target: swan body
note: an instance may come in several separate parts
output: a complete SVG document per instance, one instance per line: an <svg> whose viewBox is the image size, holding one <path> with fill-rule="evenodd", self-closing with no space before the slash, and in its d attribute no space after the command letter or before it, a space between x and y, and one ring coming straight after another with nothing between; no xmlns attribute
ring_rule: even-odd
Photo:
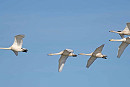
<svg viewBox="0 0 130 87"><path fill-rule="evenodd" d="M23 40L23 38L26 36L22 35L16 35L15 38L14 42L12 46L8 48L0 48L0 49L11 50L15 53L16 56L18 56L18 52L25 52L29 51L25 48L22 48Z"/></svg>
<svg viewBox="0 0 130 87"><path fill-rule="evenodd" d="M108 41L118 41L122 42L118 49L118 52L117 57L120 58L120 57L124 51L126 47L130 44L130 37L126 37L128 38L118 39L112 39Z"/></svg>
<svg viewBox="0 0 130 87"><path fill-rule="evenodd" d="M122 31L112 31L114 30L108 32L118 33L121 37L122 38L124 38L124 35L130 35L130 23L127 23L125 29Z"/></svg>
<svg viewBox="0 0 130 87"><path fill-rule="evenodd" d="M101 53L104 46L104 44L102 45L100 47L96 48L97 49L93 52L89 54L81 53L78 55L84 55L91 56L88 61L86 67L89 68L92 63L98 58L108 59L106 57L108 56L104 55Z"/></svg>
<svg viewBox="0 0 130 87"><path fill-rule="evenodd" d="M76 57L78 56L72 52L74 51L70 49L65 49L65 50L58 53L52 53L47 55L53 56L51 55L61 55L60 59L59 60L59 66L58 71L61 72L67 59L69 56Z"/></svg>

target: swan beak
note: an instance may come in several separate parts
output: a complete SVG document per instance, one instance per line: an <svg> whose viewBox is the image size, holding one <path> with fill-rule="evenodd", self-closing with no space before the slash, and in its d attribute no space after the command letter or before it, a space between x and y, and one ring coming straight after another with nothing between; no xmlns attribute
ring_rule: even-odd
<svg viewBox="0 0 130 87"><path fill-rule="evenodd" d="M26 54L28 51L27 49Z"/></svg>
<svg viewBox="0 0 130 87"><path fill-rule="evenodd" d="M111 29L109 32L113 32Z"/></svg>
<svg viewBox="0 0 130 87"><path fill-rule="evenodd" d="M101 58L108 59L106 57L108 56L105 55Z"/></svg>
<svg viewBox="0 0 130 87"><path fill-rule="evenodd" d="M73 55L73 57L77 57L77 55Z"/></svg>
<svg viewBox="0 0 130 87"><path fill-rule="evenodd" d="M48 54L48 56L52 56L52 54Z"/></svg>
<svg viewBox="0 0 130 87"><path fill-rule="evenodd" d="M111 41L113 41L113 39L108 40Z"/></svg>

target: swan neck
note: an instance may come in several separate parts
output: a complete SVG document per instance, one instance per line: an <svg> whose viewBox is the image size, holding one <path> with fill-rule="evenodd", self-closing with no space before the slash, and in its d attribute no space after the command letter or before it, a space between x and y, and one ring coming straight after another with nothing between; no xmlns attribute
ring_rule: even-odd
<svg viewBox="0 0 130 87"><path fill-rule="evenodd" d="M11 50L10 46L9 48L0 48L0 49Z"/></svg>
<svg viewBox="0 0 130 87"><path fill-rule="evenodd" d="M91 52L90 54L85 54L88 56L92 56Z"/></svg>
<svg viewBox="0 0 130 87"><path fill-rule="evenodd" d="M126 41L123 39L112 39L109 41Z"/></svg>
<svg viewBox="0 0 130 87"><path fill-rule="evenodd" d="M47 54L50 55L61 55L61 53L50 53L52 54Z"/></svg>
<svg viewBox="0 0 130 87"><path fill-rule="evenodd" d="M111 32L120 34L120 32L116 31L109 31Z"/></svg>
<svg viewBox="0 0 130 87"><path fill-rule="evenodd" d="M93 54L89 54L81 53L78 55L84 55L91 56Z"/></svg>

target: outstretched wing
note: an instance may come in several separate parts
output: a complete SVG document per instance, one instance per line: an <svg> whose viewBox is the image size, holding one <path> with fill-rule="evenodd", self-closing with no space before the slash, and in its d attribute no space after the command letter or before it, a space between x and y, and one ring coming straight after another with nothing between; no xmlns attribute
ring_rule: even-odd
<svg viewBox="0 0 130 87"><path fill-rule="evenodd" d="M122 31L130 31L130 23L127 23L125 29Z"/></svg>
<svg viewBox="0 0 130 87"><path fill-rule="evenodd" d="M91 56L87 63L86 67L89 68L92 63L98 58Z"/></svg>
<svg viewBox="0 0 130 87"><path fill-rule="evenodd" d="M16 56L18 56L18 52L16 51L12 51L14 52Z"/></svg>
<svg viewBox="0 0 130 87"><path fill-rule="evenodd" d="M101 45L100 47L96 48L96 50L92 53L96 53L94 54L99 53L102 51L102 50L105 44Z"/></svg>
<svg viewBox="0 0 130 87"><path fill-rule="evenodd" d="M130 31L130 23L127 23L127 26Z"/></svg>
<svg viewBox="0 0 130 87"><path fill-rule="evenodd" d="M12 46L20 48L22 48L23 40L23 38L26 36L22 35L16 35L15 38L14 42Z"/></svg>
<svg viewBox="0 0 130 87"><path fill-rule="evenodd" d="M129 44L122 42L123 43L119 46L118 50L118 54L117 56L119 59L125 49Z"/></svg>
<svg viewBox="0 0 130 87"><path fill-rule="evenodd" d="M122 37L120 38L124 38L124 35L120 34L118 34Z"/></svg>
<svg viewBox="0 0 130 87"><path fill-rule="evenodd" d="M61 55L60 59L59 60L59 67L58 71L61 72L63 68L67 58L69 57L67 56Z"/></svg>

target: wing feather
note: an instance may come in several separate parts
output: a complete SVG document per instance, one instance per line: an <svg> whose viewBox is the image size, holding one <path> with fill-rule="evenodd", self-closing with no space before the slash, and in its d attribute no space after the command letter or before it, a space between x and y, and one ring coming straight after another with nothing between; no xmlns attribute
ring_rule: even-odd
<svg viewBox="0 0 130 87"><path fill-rule="evenodd" d="M59 67L58 71L61 72L67 59L69 57L67 56L61 55L60 59L59 60Z"/></svg>
<svg viewBox="0 0 130 87"><path fill-rule="evenodd" d="M122 31L130 31L130 23L127 23L125 29Z"/></svg>
<svg viewBox="0 0 130 87"><path fill-rule="evenodd" d="M130 32L130 23L127 23L127 26Z"/></svg>
<svg viewBox="0 0 130 87"><path fill-rule="evenodd" d="M92 53L96 53L94 54L99 53L102 51L102 50L105 44L101 45L100 47L96 48L96 50Z"/></svg>
<svg viewBox="0 0 130 87"><path fill-rule="evenodd" d="M91 56L88 61L86 67L89 68L92 63L98 58Z"/></svg>
<svg viewBox="0 0 130 87"><path fill-rule="evenodd" d="M122 42L118 49L118 53L117 57L120 58L120 57L124 51L125 49L129 44Z"/></svg>
<svg viewBox="0 0 130 87"><path fill-rule="evenodd" d="M22 48L23 40L23 38L26 36L22 35L16 35L15 38L14 42L12 46L20 48Z"/></svg>
<svg viewBox="0 0 130 87"><path fill-rule="evenodd" d="M124 35L120 34L118 34L122 37L120 38L124 38Z"/></svg>
<svg viewBox="0 0 130 87"><path fill-rule="evenodd" d="M18 52L16 51L12 51L14 52L16 56L18 56Z"/></svg>

